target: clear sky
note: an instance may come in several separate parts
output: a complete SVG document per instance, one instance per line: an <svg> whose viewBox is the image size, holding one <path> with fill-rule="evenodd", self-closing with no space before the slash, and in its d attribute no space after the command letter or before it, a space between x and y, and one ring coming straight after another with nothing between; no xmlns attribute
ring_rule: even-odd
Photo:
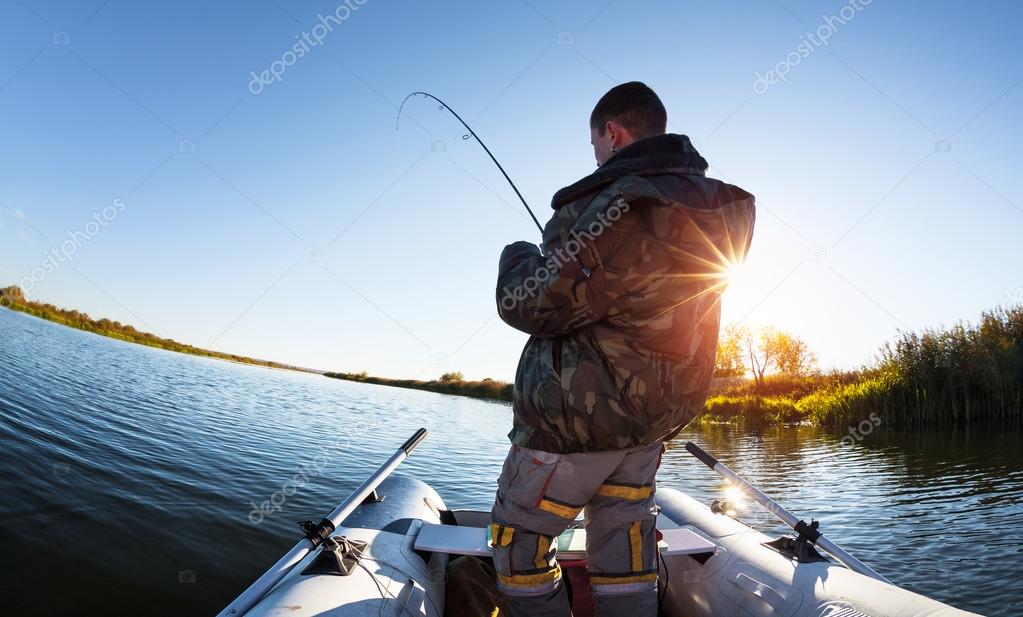
<svg viewBox="0 0 1023 617"><path fill-rule="evenodd" d="M725 296L724 321L775 325L803 336L826 367L856 367L901 329L916 329L967 320L1004 302L1023 301L1023 154L1023 41L1017 34L1023 11L1019 2L763 1L716 3L651 1L525 2L310 1L172 2L4 0L0 16L0 284L18 283L64 244L66 258L31 285L30 297L119 320L183 342L330 370L425 378L460 369L467 377L511 379L525 338L495 317L496 261L504 244L540 236L500 174L450 116L425 99L412 100L396 134L396 106L410 90L430 90L472 122L545 222L552 192L595 169L587 124L592 105L610 86L633 79L648 82L667 104L671 131L688 134L711 164L710 175L738 184L758 196L758 224L747 267ZM272 69L278 77L252 81Z"/></svg>

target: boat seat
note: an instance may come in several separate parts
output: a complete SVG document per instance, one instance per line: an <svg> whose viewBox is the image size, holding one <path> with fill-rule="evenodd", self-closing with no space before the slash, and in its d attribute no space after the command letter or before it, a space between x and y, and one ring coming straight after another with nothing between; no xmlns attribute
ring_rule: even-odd
<svg viewBox="0 0 1023 617"><path fill-rule="evenodd" d="M491 557L491 544L487 528L437 524L424 522L415 541L415 550L481 557ZM716 545L690 530L683 528L659 530L662 536L658 544L659 552L664 556L687 554L714 553ZM578 560L585 559L586 529L568 529L557 538L557 559L562 560Z"/></svg>

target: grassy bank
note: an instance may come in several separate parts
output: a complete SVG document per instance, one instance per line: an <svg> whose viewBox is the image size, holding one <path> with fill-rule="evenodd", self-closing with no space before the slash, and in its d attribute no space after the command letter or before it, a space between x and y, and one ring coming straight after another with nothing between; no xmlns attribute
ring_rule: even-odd
<svg viewBox="0 0 1023 617"><path fill-rule="evenodd" d="M951 328L925 330L921 333L904 333L881 349L878 362L856 371L800 375L766 375L762 380L716 379L700 421L751 424L799 423L826 426L849 426L875 417L888 426L915 426L927 424L1023 420L1023 306L987 311L976 324L957 324ZM303 367L204 349L157 336L108 319L94 319L84 313L26 299L17 287L0 288L0 306L30 314L53 322L124 341L177 352L266 367L320 373ZM460 373L448 373L433 381L379 378L362 373L327 373L327 377L352 381L511 402L513 385L495 380L465 381Z"/></svg>
<svg viewBox="0 0 1023 617"><path fill-rule="evenodd" d="M902 333L896 341L883 347L878 362L859 371L797 377L787 376L770 376L761 384L743 381L726 386L710 396L702 420L710 422L762 423L795 422L827 426L847 426L875 416L887 426L900 426L981 421L1020 421L1023 417L1023 306L985 312L975 325L959 324L947 329L932 329L919 333Z"/></svg>
<svg viewBox="0 0 1023 617"><path fill-rule="evenodd" d="M128 342L176 352L272 368L318 373L314 370L282 363L204 349L138 330L131 326L107 319L93 319L87 314L74 310L62 309L51 304L26 300L18 287L7 287L0 290L0 306L28 314L69 327Z"/></svg>
<svg viewBox="0 0 1023 617"><path fill-rule="evenodd" d="M447 373L437 380L403 380L369 376L365 373L338 373L326 372L325 376L338 379L396 387L424 390L433 392L504 401L511 401L513 385L508 383L493 380L488 378L478 381L464 381L459 373Z"/></svg>

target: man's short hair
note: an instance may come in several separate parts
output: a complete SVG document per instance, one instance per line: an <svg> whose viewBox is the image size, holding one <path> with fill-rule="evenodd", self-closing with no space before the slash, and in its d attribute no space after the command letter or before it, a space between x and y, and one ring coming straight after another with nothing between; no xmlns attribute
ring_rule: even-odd
<svg viewBox="0 0 1023 617"><path fill-rule="evenodd" d="M636 140L666 133L667 117L666 109L656 93L642 82L632 81L614 87L601 97L591 113L590 126L598 130L598 134L604 136L607 121L613 121L622 125Z"/></svg>

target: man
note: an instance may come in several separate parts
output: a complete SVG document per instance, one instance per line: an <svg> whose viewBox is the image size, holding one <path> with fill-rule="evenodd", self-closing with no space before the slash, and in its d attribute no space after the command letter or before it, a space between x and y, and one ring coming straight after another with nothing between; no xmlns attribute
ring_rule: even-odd
<svg viewBox="0 0 1023 617"><path fill-rule="evenodd" d="M746 257L754 222L754 197L740 188L704 177L708 165L684 135L666 134L667 114L658 96L643 83L629 82L611 89L597 103L590 117L591 139L599 170L553 195L554 214L543 232L543 252L527 241L507 245L500 258L497 298L500 317L508 324L531 335L520 358L514 388L512 446L499 480L490 529L498 581L512 617L571 614L553 542L585 508L588 571L598 615L657 615L657 577L655 476L664 444L701 412L713 372L726 268Z"/></svg>

